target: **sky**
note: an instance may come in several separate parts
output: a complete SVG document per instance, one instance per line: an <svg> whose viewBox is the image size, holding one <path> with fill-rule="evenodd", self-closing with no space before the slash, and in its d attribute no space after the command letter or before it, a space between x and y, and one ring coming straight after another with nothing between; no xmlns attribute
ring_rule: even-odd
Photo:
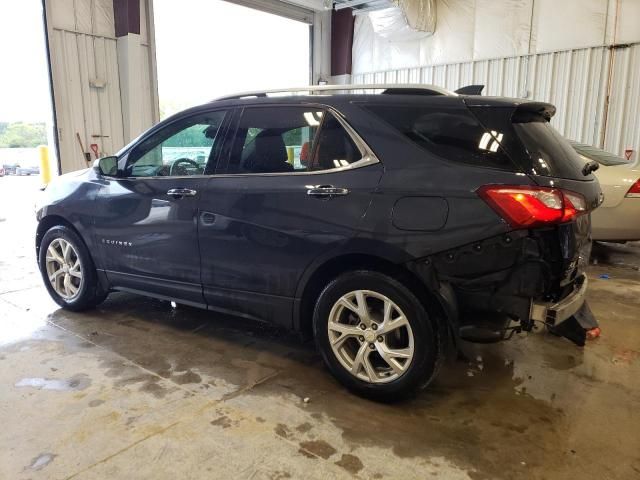
<svg viewBox="0 0 640 480"><path fill-rule="evenodd" d="M309 85L309 25L218 0L154 0L157 62L160 103L166 114L193 105L206 102L224 94L259 89Z"/></svg>
<svg viewBox="0 0 640 480"><path fill-rule="evenodd" d="M12 1L0 0L0 121L49 121L51 105L42 14L41 0L26 0Z"/></svg>
<svg viewBox="0 0 640 480"><path fill-rule="evenodd" d="M309 81L309 26L305 24L219 0L154 0L156 35L156 52L160 102L166 114L230 93L256 89L307 85ZM0 0L0 121L49 121L51 104L42 17L41 0Z"/></svg>

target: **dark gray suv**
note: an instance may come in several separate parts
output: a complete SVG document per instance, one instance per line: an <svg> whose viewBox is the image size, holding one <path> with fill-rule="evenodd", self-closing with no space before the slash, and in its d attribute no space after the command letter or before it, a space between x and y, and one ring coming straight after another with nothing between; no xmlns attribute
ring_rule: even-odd
<svg viewBox="0 0 640 480"><path fill-rule="evenodd" d="M590 252L590 212L601 202L599 185L572 148L548 123L556 109L550 104L515 99L460 95L433 86L377 86L305 87L305 95L266 95L273 92L256 92L223 98L179 113L153 127L114 156L98 160L94 168L61 176L47 187L39 210L36 246L44 282L53 299L65 309L80 310L98 305L113 290L127 291L282 325L314 338L330 372L352 390L379 399L395 399L431 382L448 348L457 346L460 339L496 342L516 331L530 331L536 322L583 345L586 331L596 325L584 299L587 282L584 271Z"/></svg>

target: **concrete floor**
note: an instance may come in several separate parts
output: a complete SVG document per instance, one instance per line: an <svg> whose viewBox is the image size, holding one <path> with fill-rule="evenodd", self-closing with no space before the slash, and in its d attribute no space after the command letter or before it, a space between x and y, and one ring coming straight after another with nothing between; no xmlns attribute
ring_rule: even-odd
<svg viewBox="0 0 640 480"><path fill-rule="evenodd" d="M380 405L352 396L327 374L311 344L302 344L291 334L260 325L130 295L114 294L97 310L78 315L60 310L47 296L36 268L32 244L34 223L32 200L38 179L7 177L0 179L0 479L127 478L175 479L180 478L343 478L544 479L628 479L640 477L640 246L609 246L597 249L598 265L591 266L589 301L603 328L603 336L583 349L542 332L518 336L506 344L465 346L470 362L451 361L428 391L403 404Z"/></svg>

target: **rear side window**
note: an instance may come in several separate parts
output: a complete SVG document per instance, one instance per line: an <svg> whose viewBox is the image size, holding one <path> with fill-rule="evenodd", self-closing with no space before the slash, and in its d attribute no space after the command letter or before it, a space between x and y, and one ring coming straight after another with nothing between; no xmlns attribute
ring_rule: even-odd
<svg viewBox="0 0 640 480"><path fill-rule="evenodd" d="M315 146L316 134L325 113L319 109L303 107L248 107L243 110L234 138L227 173L287 173L308 170L308 159Z"/></svg>
<svg viewBox="0 0 640 480"><path fill-rule="evenodd" d="M427 151L449 161L487 167L510 170L516 170L515 166L500 145L503 134L497 131L491 132L487 131L467 109L433 109L419 106L397 105L369 105L364 107L388 123L410 140Z"/></svg>
<svg viewBox="0 0 640 480"><path fill-rule="evenodd" d="M231 174L260 173L288 173L327 170L343 167L362 159L362 154L342 125L331 112L313 107L302 107L274 106L272 107L248 107L243 110L232 142L231 153L226 173Z"/></svg>
<svg viewBox="0 0 640 480"><path fill-rule="evenodd" d="M362 159L362 154L350 136L336 118L332 114L328 112L323 122L318 138L318 143L317 148L310 162L309 170L313 171L322 170L328 170L347 166Z"/></svg>

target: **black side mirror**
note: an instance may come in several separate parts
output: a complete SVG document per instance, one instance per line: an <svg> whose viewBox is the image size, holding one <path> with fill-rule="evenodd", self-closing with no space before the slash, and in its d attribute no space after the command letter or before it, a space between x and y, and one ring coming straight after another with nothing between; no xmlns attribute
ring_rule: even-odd
<svg viewBox="0 0 640 480"><path fill-rule="evenodd" d="M109 156L98 159L94 162L94 168L99 174L107 176L117 176L118 168L118 158L115 156Z"/></svg>

